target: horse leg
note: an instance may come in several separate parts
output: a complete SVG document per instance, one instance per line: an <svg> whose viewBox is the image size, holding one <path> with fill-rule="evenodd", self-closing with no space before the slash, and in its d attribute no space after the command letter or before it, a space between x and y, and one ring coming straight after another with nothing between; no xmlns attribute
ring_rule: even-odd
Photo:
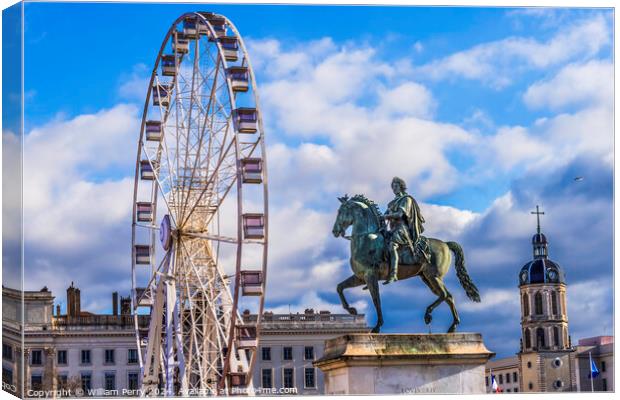
<svg viewBox="0 0 620 400"><path fill-rule="evenodd" d="M375 272L374 271L365 275L366 282L372 298L375 308L377 315L377 323L371 331L373 333L379 333L380 329L383 324L383 320L381 306L380 296L378 284L378 280Z"/></svg>
<svg viewBox="0 0 620 400"><path fill-rule="evenodd" d="M355 315L358 313L354 307L350 307L343 293L343 290L348 288L355 287L362 285L364 282L359 278L355 275L352 276L339 283L337 286L337 292L340 298L343 308L353 315Z"/></svg>
<svg viewBox="0 0 620 400"><path fill-rule="evenodd" d="M453 322L448 331L448 333L456 332L455 331L457 326L460 322L460 319L457 312L453 297L450 292L446 289L445 290L447 294L445 302L449 305L453 316Z"/></svg>
<svg viewBox="0 0 620 400"><path fill-rule="evenodd" d="M430 324L432 320L432 311L440 304L444 301L446 296L445 291L445 286L443 289L438 285L435 277L428 277L424 274L420 275L422 280L429 288L438 298L431 304L427 308L425 313L424 320L426 324Z"/></svg>

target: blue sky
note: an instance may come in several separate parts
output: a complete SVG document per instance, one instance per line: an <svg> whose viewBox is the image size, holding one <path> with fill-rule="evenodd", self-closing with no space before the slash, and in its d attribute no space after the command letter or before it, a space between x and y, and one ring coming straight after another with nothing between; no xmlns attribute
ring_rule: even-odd
<svg viewBox="0 0 620 400"><path fill-rule="evenodd" d="M125 195L131 190L137 131L148 75L166 30L180 13L199 9L223 13L235 23L248 45L255 68L267 129L272 225L271 253L268 309L340 308L333 287L347 276L347 245L329 235L338 204L334 196L362 191L384 208L391 195L388 182L396 174L406 179L414 196L421 201L428 235L462 243L472 276L482 290L483 304L468 304L453 275L447 282L459 302L464 331L481 331L499 356L518 351L519 328L517 272L531 257L530 239L535 230L535 219L528 213L539 203L546 211L542 226L551 241L550 255L567 270L571 332L575 338L612 332L612 242L613 116L612 11L601 9L535 9L428 7L261 6L26 3L25 8L25 106L26 156L33 156L33 182L46 182L26 194L25 212L44 227L25 234L36 277L31 283L34 289L48 284L60 298L74 274L92 310L106 310L112 282L122 282L119 289L129 291L127 241L131 218ZM387 331L426 330L421 317L431 295L421 282L411 281L383 289ZM44 242L61 225L80 245ZM350 297L375 321L367 295L355 288ZM434 330L449 326L447 306L437 309ZM102 222L95 224L82 202L101 206ZM284 223L303 225L295 239L286 236ZM592 320L587 310L604 310L602 322ZM90 273L79 272L85 263L94 267ZM599 297L586 296L594 287L602 293ZM68 207L67 192L78 205ZM59 149L56 154L40 153L42 149ZM577 174L586 176L582 183L572 180ZM415 304L414 310L404 309L402 303ZM101 138L91 137L93 124ZM44 213L50 206L56 209L52 216Z"/></svg>

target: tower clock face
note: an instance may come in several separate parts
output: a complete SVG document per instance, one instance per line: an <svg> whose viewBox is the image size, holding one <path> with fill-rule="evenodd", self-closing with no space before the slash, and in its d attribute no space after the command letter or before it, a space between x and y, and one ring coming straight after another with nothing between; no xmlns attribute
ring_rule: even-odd
<svg viewBox="0 0 620 400"><path fill-rule="evenodd" d="M522 271L520 275L520 279L522 283L525 283L527 280L528 275L527 271Z"/></svg>
<svg viewBox="0 0 620 400"><path fill-rule="evenodd" d="M550 270L548 273L549 280L553 282L556 282L558 278L558 274L557 271L553 270Z"/></svg>

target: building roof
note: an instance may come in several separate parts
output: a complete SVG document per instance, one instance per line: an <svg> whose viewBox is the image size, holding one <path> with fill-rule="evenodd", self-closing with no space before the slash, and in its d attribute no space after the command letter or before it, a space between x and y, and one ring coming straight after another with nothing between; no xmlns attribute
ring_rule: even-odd
<svg viewBox="0 0 620 400"><path fill-rule="evenodd" d="M494 369L513 368L517 368L519 361L517 356L513 356L511 357L489 360L486 365L486 369Z"/></svg>
<svg viewBox="0 0 620 400"><path fill-rule="evenodd" d="M587 338L579 339L578 344L580 346L593 346L602 345L610 343L614 344L614 336L597 336L595 337L591 337Z"/></svg>
<svg viewBox="0 0 620 400"><path fill-rule="evenodd" d="M344 314L333 314L327 311L321 311L316 313L312 310L306 310L306 313L284 314L276 314L269 312L265 312L261 320L261 332L274 332L291 331L308 332L317 331L324 332L333 331L356 332L368 332L370 329L363 314L356 315ZM257 318L256 314L243 313L243 317L245 322L254 322Z"/></svg>

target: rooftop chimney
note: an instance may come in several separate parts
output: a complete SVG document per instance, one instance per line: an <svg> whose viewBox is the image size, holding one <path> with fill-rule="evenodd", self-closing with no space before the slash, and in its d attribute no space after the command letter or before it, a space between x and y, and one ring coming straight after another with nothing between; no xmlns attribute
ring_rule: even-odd
<svg viewBox="0 0 620 400"><path fill-rule="evenodd" d="M80 290L74 286L74 282L71 282L71 286L67 290L67 317L77 317L81 314L80 297Z"/></svg>
<svg viewBox="0 0 620 400"><path fill-rule="evenodd" d="M118 314L118 292L113 292L112 295L112 315L117 316Z"/></svg>

